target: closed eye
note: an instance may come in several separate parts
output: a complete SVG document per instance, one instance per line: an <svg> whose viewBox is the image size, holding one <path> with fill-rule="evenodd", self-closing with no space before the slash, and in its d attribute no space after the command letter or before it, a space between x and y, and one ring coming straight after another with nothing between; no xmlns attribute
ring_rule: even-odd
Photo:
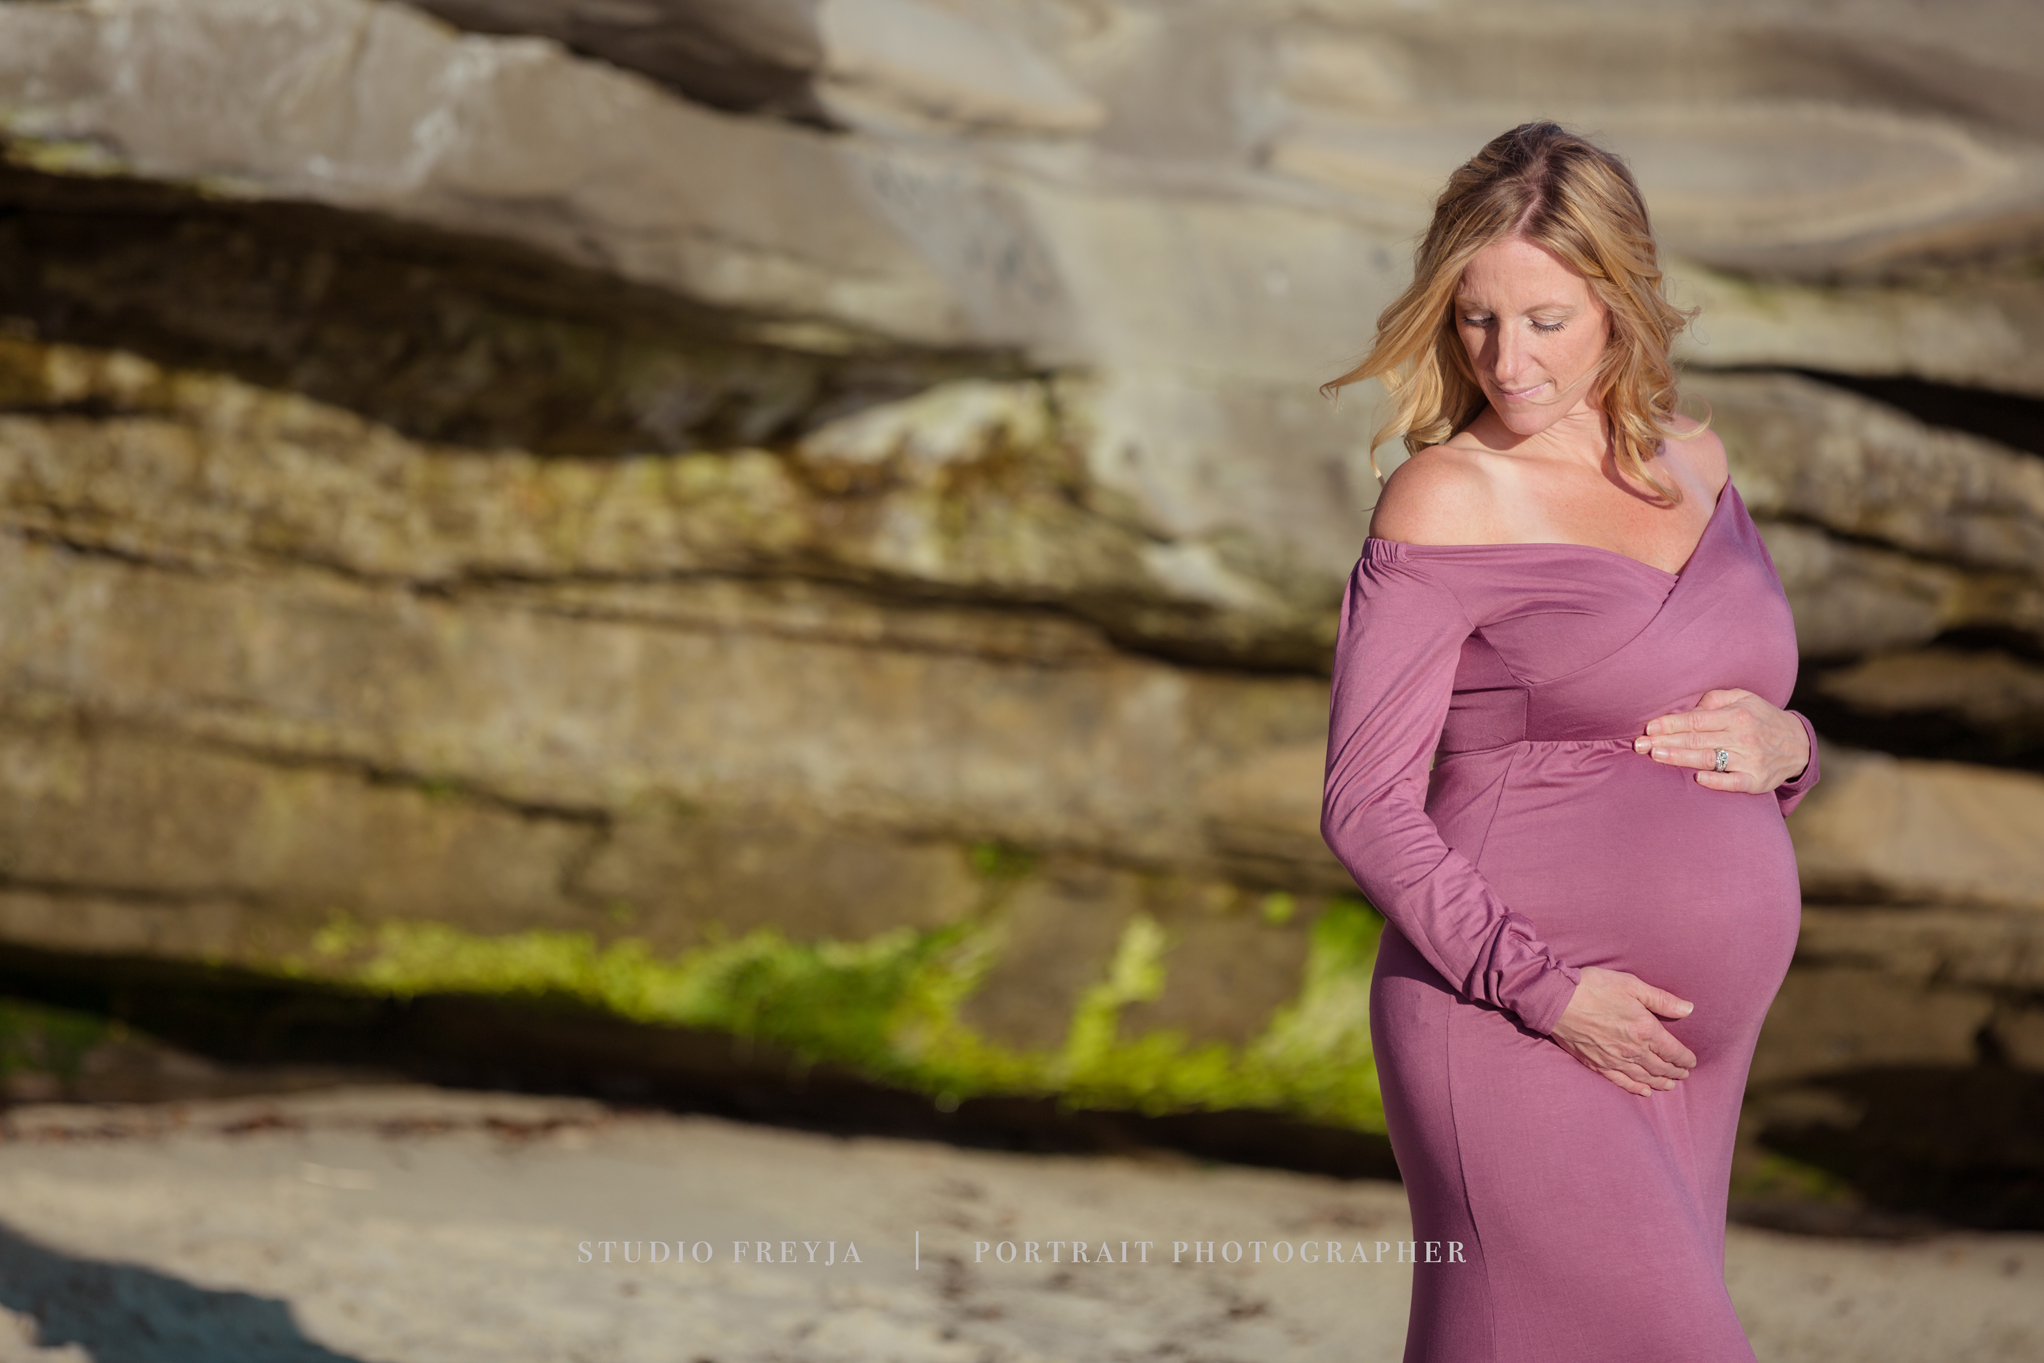
<svg viewBox="0 0 2044 1363"><path fill-rule="evenodd" d="M1533 325L1536 331L1549 334L1559 332L1567 326L1567 321L1558 321L1551 323L1544 323L1536 321Z"/></svg>

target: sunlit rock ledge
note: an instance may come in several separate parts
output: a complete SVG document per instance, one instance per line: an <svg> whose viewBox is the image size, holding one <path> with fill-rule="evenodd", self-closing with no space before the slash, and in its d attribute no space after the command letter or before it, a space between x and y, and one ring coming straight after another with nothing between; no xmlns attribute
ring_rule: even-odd
<svg viewBox="0 0 2044 1363"><path fill-rule="evenodd" d="M1032 524L1031 478L1065 469L1039 382L966 380L826 423L788 448L586 461L422 443L313 400L113 353L16 341L0 348L12 412L0 417L0 551L7 563L0 671L6 939L45 948L223 960L388 988L564 992L631 1017L709 1026L724 1005L636 1003L640 965L689 999L699 972L817 950L894 979L945 943L947 1027L1013 1054L1062 1055L1083 1004L1124 974L1108 1013L1117 1046L1228 1046L1233 1075L1306 989L1322 919L1376 930L1317 836L1326 685L1313 670L1186 668L1113 625L1113 609L1174 618L1141 553L1011 555L1032 541L1124 544L1127 528L1060 497ZM2044 777L1842 754L1793 827L1818 900L1924 906L2028 942L2026 827ZM1854 969L1908 1003L1930 979L1904 951L1874 948ZM1016 531L920 541L903 527L972 527L989 484ZM1045 1060L989 1062L982 1083L1034 1092L1066 1072ZM1939 977L1980 1031L2009 981ZM887 1074L946 1093L968 1080L887 1049ZM991 461L1009 481L918 484L924 472ZM1996 450L1969 447L1987 478L2021 474ZM1763 493L1755 497L1823 502L1827 482ZM1764 396L1810 397L1800 380L1765 381ZM1872 495L1881 481L1850 464L1842 484ZM1786 997L1832 979L1819 957ZM1041 561L1077 576L1047 583L1020 570ZM821 1031L791 1038L848 1060Z"/></svg>
<svg viewBox="0 0 2044 1363"><path fill-rule="evenodd" d="M1847 21L1753 5L1249 6L664 0L627 16L610 6L337 0L63 0L0 6L0 796L0 939L63 951L225 961L382 990L563 994L643 1022L749 1028L932 1093L1054 1091L1132 1106L1262 1105L1363 1126L1376 1121L1360 985L1377 928L1315 828L1333 606L1367 523L1372 394L1320 400L1395 289L1439 178L1495 129L1541 113L1564 116L1630 154L1656 207L1677 300L1703 312L1682 353L1788 587L1806 660L1806 702L1888 757L1840 757L1793 827L1810 877L1808 932L1755 1072L1767 1084L1884 1063L2042 1065L2034 978L2038 754L2044 751L2044 476L2035 451L1931 423L1812 375L1911 378L2002 398L2044 395L2035 7L1861 4ZM1552 78L1589 44L1601 75L1557 104Z"/></svg>

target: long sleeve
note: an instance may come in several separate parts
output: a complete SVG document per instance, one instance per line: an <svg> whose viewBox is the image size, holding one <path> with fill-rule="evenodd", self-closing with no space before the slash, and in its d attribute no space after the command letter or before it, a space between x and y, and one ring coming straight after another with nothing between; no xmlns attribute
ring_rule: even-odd
<svg viewBox="0 0 2044 1363"><path fill-rule="evenodd" d="M1776 787L1774 792L1780 804L1781 812L1785 816L1792 812L1810 790L1821 778L1819 763L1819 747L1815 730L1809 719L1798 711L1790 710L1791 714L1803 725L1809 740L1809 761L1803 772L1795 778Z"/></svg>
<svg viewBox="0 0 2044 1363"><path fill-rule="evenodd" d="M1334 663L1331 716L1322 818L1322 835L1372 903L1449 983L1467 998L1511 1010L1531 1030L1548 1034L1572 997L1581 972L1554 958L1528 919L1508 909L1470 860L1448 847L1424 807L1429 764L1447 714L1460 647L1474 628L1454 592L1417 565L1388 554L1365 552L1345 590Z"/></svg>

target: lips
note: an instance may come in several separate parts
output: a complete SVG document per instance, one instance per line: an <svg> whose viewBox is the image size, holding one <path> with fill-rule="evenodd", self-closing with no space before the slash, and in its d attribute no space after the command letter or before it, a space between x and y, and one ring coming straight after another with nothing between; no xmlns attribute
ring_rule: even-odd
<svg viewBox="0 0 2044 1363"><path fill-rule="evenodd" d="M1508 400L1523 400L1530 397L1546 385L1541 383L1519 389L1511 389L1500 387L1496 390L1500 396Z"/></svg>

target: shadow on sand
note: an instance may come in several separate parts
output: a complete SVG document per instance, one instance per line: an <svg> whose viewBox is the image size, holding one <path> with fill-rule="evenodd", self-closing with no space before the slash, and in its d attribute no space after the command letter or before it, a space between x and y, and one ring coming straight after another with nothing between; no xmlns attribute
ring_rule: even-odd
<svg viewBox="0 0 2044 1363"><path fill-rule="evenodd" d="M144 1267L68 1256L0 1225L0 1305L33 1318L38 1326L37 1343L46 1350L77 1344L97 1363L361 1363L304 1337L285 1302L240 1292L208 1289Z"/></svg>

